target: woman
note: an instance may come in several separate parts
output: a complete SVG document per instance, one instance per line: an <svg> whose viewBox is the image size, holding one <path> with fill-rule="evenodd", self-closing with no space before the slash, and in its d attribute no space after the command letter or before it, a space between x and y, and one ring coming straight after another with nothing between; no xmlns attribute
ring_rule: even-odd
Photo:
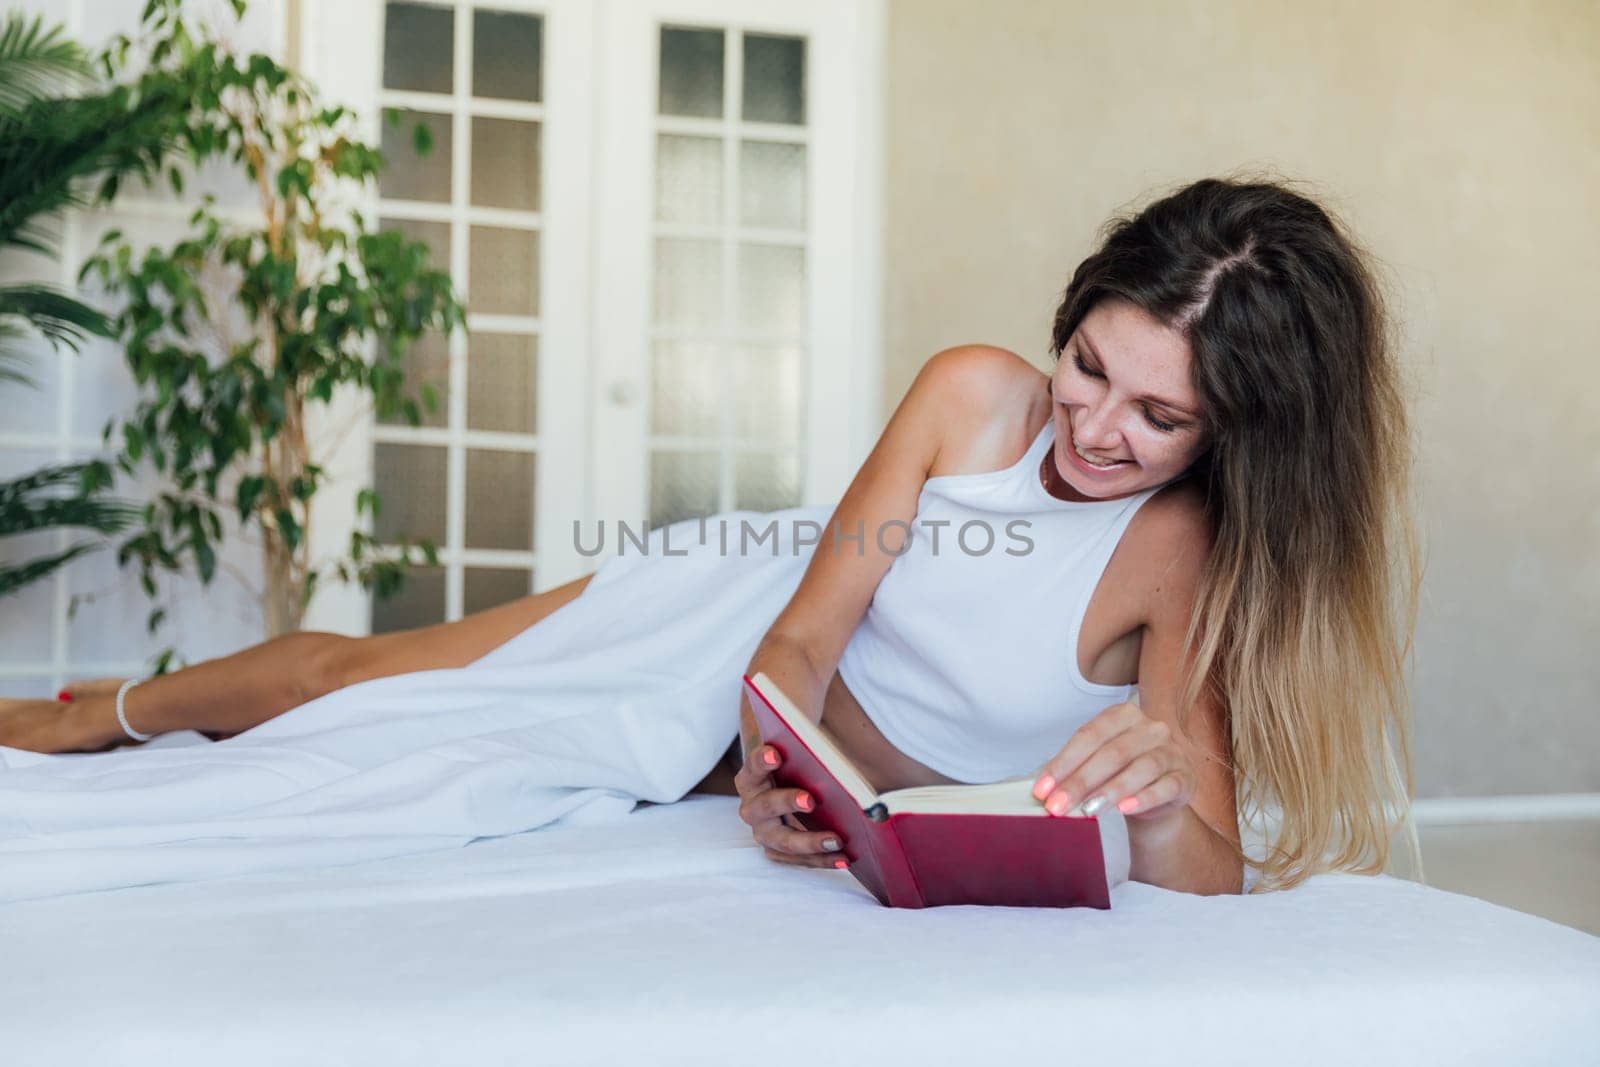
<svg viewBox="0 0 1600 1067"><path fill-rule="evenodd" d="M1100 248L1077 268L1054 318L1050 376L1004 350L974 344L941 352L926 363L841 500L797 584L749 660L820 720L879 788L1035 773L1034 793L1053 814L1115 806L1127 816L1133 879L1196 893L1239 892L1244 867L1257 868L1263 888L1286 888L1323 869L1380 871L1387 861L1391 815L1409 804L1410 756L1403 670L1416 603L1415 553L1407 509L1409 440L1381 295L1358 247L1318 205L1276 184L1203 180L1109 225ZM69 704L17 701L0 710L0 744L43 751L99 751L138 735L188 728L230 737L342 686L405 672L466 666L581 597L588 578L439 627L362 639L298 633L127 689L119 722L113 681L68 687ZM836 867L841 842L786 822L812 799L770 781L778 753L760 743L747 705L741 709L742 765L730 782L755 837L778 862ZM911 529L934 514L1000 520L1023 507L1056 540L1022 553L938 551ZM1237 822L1271 813L1278 826L1263 860L1242 856ZM717 767L696 788L725 792L731 768Z"/></svg>

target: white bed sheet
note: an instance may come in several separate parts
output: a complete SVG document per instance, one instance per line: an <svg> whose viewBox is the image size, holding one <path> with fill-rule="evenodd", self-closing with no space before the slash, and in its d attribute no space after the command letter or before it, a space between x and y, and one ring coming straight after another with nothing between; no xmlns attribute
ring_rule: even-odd
<svg viewBox="0 0 1600 1067"><path fill-rule="evenodd" d="M1389 878L1325 876L1291 892L1253 897L1193 897L1130 882L1114 891L1112 911L951 907L916 911L881 909L846 873L785 868L764 859L737 818L733 798L693 797L598 825L560 826L440 852L326 869L90 893L0 906L0 1063L31 1067L60 1064L324 1064L905 1063L1236 1064L1243 1062L1518 1065L1592 1063L1600 1046L1600 938L1469 898Z"/></svg>

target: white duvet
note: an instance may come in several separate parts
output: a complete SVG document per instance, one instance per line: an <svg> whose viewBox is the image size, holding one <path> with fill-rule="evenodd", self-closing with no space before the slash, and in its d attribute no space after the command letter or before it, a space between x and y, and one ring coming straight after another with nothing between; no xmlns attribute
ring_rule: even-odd
<svg viewBox="0 0 1600 1067"><path fill-rule="evenodd" d="M794 522L781 521L774 555L720 555L714 543L681 556L662 556L663 530L651 534L652 555L611 556L580 597L466 668L408 673L343 688L221 743L155 745L84 756L46 756L0 747L0 903L133 885L205 879L247 872L305 868L462 846L471 840L525 831L563 819L615 817L642 800L667 803L684 795L714 765L736 735L742 674L760 639L797 586L809 556L794 552ZM777 517L828 516L819 509L790 509ZM678 527L672 544L691 542Z"/></svg>

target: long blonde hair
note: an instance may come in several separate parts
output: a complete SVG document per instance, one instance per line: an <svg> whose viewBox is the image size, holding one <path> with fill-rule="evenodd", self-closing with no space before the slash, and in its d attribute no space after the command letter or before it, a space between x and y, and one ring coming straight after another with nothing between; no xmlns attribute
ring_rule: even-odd
<svg viewBox="0 0 1600 1067"><path fill-rule="evenodd" d="M1397 823L1404 827L1413 862L1421 868L1410 807L1413 779L1408 678L1420 578L1418 547L1410 501L1412 445L1387 303L1364 251L1322 207L1276 182L1205 179L1106 225L1099 248L1074 273L1055 316L1052 343L1056 359L1086 313L1105 297L1125 299L1188 339L1194 356L1192 374L1212 444L1190 472L1203 490L1215 537L1186 633L1180 726L1206 686L1228 711L1236 796L1241 821L1268 831L1264 856L1239 858L1260 872L1259 889L1288 888L1321 871L1382 872Z"/></svg>

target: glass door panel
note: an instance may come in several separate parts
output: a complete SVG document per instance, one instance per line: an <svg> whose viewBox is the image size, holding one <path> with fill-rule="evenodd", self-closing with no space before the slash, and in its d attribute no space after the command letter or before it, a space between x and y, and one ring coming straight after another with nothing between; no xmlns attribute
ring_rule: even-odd
<svg viewBox="0 0 1600 1067"><path fill-rule="evenodd" d="M537 421L544 188L544 12L460 3L423 4L392 2L385 4L381 106L399 109L399 123L385 122L380 144L389 164L379 184L381 224L428 242L436 264L450 270L468 303L468 330L449 339L426 339L404 358L410 387L430 386L440 402L416 427L403 418L385 418L374 430L374 483L382 503L374 528L379 538L428 537L439 547L442 566L400 596L372 604L371 627L378 632L443 621L529 592L535 583L538 469L545 452ZM415 127L421 123L432 150L419 152Z"/></svg>
<svg viewBox="0 0 1600 1067"><path fill-rule="evenodd" d="M648 409L648 525L653 528L683 518L736 508L776 509L800 503L807 314L805 68L805 37L749 34L737 29L663 25L657 27L653 236ZM757 122L783 124L784 130L755 129Z"/></svg>

